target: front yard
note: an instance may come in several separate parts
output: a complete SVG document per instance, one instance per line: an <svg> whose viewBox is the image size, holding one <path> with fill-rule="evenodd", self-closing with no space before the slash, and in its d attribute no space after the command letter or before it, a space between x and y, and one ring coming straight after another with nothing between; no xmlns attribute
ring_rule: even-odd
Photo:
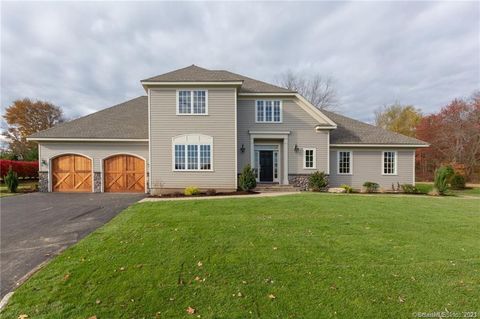
<svg viewBox="0 0 480 319"><path fill-rule="evenodd" d="M32 318L173 318L327 318L398 318L413 317L416 312L454 311L475 311L480 315L479 297L480 293L480 200L473 198L376 195L372 196L315 194L308 193L281 197L162 202L136 204L119 215L114 220L59 256L17 290L0 318L16 318L24 314Z"/></svg>

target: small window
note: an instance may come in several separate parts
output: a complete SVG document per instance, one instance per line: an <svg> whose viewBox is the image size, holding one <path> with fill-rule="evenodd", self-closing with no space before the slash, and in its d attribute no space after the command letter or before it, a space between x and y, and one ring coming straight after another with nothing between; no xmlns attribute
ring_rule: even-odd
<svg viewBox="0 0 480 319"><path fill-rule="evenodd" d="M282 123L282 107L281 101L277 100L256 100L256 123Z"/></svg>
<svg viewBox="0 0 480 319"><path fill-rule="evenodd" d="M386 175L396 175L396 157L397 153L394 151L384 151L382 156L383 160L383 174Z"/></svg>
<svg viewBox="0 0 480 319"><path fill-rule="evenodd" d="M207 91L203 90L178 90L177 111L177 115L206 115L208 107L207 106Z"/></svg>
<svg viewBox="0 0 480 319"><path fill-rule="evenodd" d="M185 145L175 145L175 169L178 170L183 170L186 168L185 165Z"/></svg>
<svg viewBox="0 0 480 319"><path fill-rule="evenodd" d="M305 148L304 151L304 169L315 169L316 167L316 149L312 148Z"/></svg>
<svg viewBox="0 0 480 319"><path fill-rule="evenodd" d="M339 151L338 154L338 174L352 174L352 168L351 170L352 165L351 160L352 162L352 155L351 151Z"/></svg>

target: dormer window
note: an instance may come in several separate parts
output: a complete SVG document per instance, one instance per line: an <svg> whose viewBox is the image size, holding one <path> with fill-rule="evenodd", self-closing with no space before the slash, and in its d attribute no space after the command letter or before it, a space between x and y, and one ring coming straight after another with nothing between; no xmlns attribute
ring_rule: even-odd
<svg viewBox="0 0 480 319"><path fill-rule="evenodd" d="M206 90L177 90L177 115L208 115L208 94Z"/></svg>
<svg viewBox="0 0 480 319"><path fill-rule="evenodd" d="M282 104L280 100L256 100L256 123L282 123Z"/></svg>

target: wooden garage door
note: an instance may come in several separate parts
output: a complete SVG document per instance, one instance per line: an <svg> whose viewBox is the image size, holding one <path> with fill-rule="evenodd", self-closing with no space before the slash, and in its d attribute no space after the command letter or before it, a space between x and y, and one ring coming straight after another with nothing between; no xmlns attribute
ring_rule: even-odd
<svg viewBox="0 0 480 319"><path fill-rule="evenodd" d="M69 154L67 155L60 156L52 160L52 191L57 192L92 192L92 165L91 160L85 157L78 155Z"/></svg>
<svg viewBox="0 0 480 319"><path fill-rule="evenodd" d="M129 155L117 155L104 160L104 192L145 192L145 163L142 159Z"/></svg>

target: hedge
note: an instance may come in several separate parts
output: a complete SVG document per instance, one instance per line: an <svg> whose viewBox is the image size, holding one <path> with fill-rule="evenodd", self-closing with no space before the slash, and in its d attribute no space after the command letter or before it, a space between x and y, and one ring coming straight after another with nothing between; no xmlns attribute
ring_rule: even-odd
<svg viewBox="0 0 480 319"><path fill-rule="evenodd" d="M2 179L6 175L11 165L12 170L16 172L19 178L38 178L38 161L24 161L4 160L0 160L0 178Z"/></svg>

